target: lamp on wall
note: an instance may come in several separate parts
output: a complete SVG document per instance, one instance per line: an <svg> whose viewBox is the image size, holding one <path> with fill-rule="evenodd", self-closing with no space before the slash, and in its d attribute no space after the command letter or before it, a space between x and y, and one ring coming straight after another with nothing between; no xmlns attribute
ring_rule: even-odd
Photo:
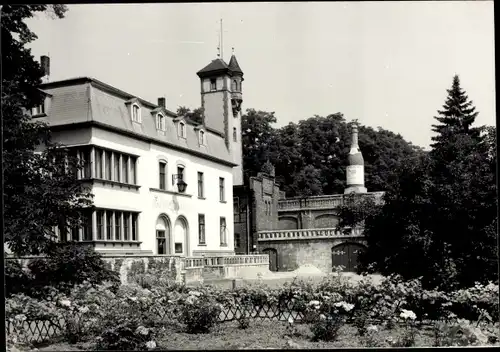
<svg viewBox="0 0 500 352"><path fill-rule="evenodd" d="M183 181L183 175L181 174L174 174L176 175L172 175L172 185L176 184L175 183L175 180L177 180L177 185L179 193L184 193L188 184Z"/></svg>

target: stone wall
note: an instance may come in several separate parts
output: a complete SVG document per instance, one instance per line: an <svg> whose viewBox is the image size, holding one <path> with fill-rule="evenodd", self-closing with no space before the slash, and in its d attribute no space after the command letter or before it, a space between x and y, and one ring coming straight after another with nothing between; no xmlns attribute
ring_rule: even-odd
<svg viewBox="0 0 500 352"><path fill-rule="evenodd" d="M361 237L353 237L349 238L332 238L310 239L295 239L275 241L267 241L259 240L259 250L261 253L267 249L274 249L277 254L277 263L278 271L292 271L297 269L301 266L311 264L326 273L332 272L332 247L345 242L366 244L366 241Z"/></svg>

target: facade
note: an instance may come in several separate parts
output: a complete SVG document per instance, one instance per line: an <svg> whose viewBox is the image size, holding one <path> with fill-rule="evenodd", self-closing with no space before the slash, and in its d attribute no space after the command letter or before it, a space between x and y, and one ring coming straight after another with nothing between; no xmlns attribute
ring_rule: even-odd
<svg viewBox="0 0 500 352"><path fill-rule="evenodd" d="M357 127L353 126L351 148L348 158L349 164L347 168L347 186L344 194L329 195L304 198L286 198L275 182L273 171L260 173L257 177L250 178L249 184L245 187L235 187L234 194L235 234L246 233L235 245L235 251L242 254L257 253L269 254L271 271L290 271L309 264L313 265L325 272L329 272L341 264L346 271L356 271L358 254L366 248L362 228L346 229L341 230L337 228L339 221L338 209L344 203L345 195L353 193L360 197L372 197L377 201L381 201L384 192L368 192L364 186L364 164L357 140Z"/></svg>
<svg viewBox="0 0 500 352"><path fill-rule="evenodd" d="M204 121L199 126L167 109L165 98L159 98L157 105L92 78L85 77L41 84L40 89L46 94L43 105L32 110L34 120L47 122L51 128L53 140L66 146L72 154L85 162L85 167L77 177L90 187L94 197L94 208L88 213L86 227L71 229L56 229L61 240L77 240L93 246L102 254L141 254L194 256L203 254L216 255L234 254L233 221L233 179L241 184L241 86L243 74L233 54L229 64L218 58L197 73L201 83L201 99L204 110Z"/></svg>

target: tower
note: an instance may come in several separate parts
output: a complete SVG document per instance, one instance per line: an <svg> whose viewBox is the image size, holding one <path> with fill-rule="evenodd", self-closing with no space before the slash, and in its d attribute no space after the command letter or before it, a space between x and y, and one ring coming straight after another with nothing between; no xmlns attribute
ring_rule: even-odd
<svg viewBox="0 0 500 352"><path fill-rule="evenodd" d="M346 170L347 178L347 187L344 192L344 194L355 193L365 193L368 191L364 186L364 162L363 157L358 145L358 129L357 124L353 124L352 129L352 135L351 146L350 151L348 155L348 165Z"/></svg>
<svg viewBox="0 0 500 352"><path fill-rule="evenodd" d="M233 186L243 185L242 151L241 132L241 114L242 92L243 73L234 54L233 54L228 65L222 58L213 59L211 63L197 73L201 81L201 104L204 112L203 121L206 129L224 137L225 143L231 155L233 162L239 166L233 167Z"/></svg>

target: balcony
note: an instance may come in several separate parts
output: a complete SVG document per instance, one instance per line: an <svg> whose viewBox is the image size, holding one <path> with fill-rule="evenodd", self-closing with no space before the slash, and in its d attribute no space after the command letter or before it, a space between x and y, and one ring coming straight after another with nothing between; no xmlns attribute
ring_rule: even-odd
<svg viewBox="0 0 500 352"><path fill-rule="evenodd" d="M287 230L261 231L258 232L258 242L268 241L295 240L327 239L332 238L342 238L363 237L363 229L358 228L352 229L347 229L343 231L333 228L327 228L323 229L309 229Z"/></svg>

